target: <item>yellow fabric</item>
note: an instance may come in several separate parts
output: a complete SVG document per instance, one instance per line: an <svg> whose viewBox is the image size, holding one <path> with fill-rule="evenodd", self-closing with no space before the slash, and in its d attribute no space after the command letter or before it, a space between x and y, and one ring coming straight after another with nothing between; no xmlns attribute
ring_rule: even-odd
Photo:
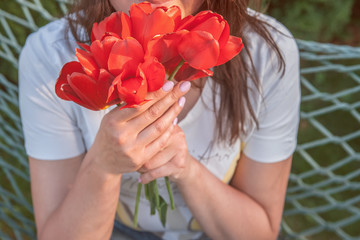
<svg viewBox="0 0 360 240"><path fill-rule="evenodd" d="M133 221L132 219L127 212L122 202L120 200L117 205L117 209L116 210L117 216L122 223L127 226L136 230L140 230L140 228L139 227L135 228L133 226Z"/></svg>

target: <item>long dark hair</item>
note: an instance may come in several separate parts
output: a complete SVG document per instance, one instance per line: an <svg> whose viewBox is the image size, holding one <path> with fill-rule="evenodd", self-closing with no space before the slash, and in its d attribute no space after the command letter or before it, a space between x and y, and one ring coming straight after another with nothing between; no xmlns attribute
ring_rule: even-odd
<svg viewBox="0 0 360 240"><path fill-rule="evenodd" d="M255 112L251 105L249 85L254 85L256 91L260 91L260 81L247 46L248 39L244 33L245 28L249 27L261 37L265 40L271 50L274 51L278 58L278 71L284 71L285 63L281 53L276 43L270 34L269 29L271 26L266 23L247 11L249 4L249 0L204 0L202 7L198 10L210 10L221 14L229 23L232 35L242 37L244 44L244 49L240 54L225 64L215 68L213 78L215 82L213 92L220 92L220 106L215 108L215 97L213 100L214 109L217 109L216 113L218 140L233 143L243 134L246 134L245 123L250 120L258 126L258 123ZM76 17L68 17L69 25L70 29L78 42L89 42L91 30L93 23L101 21L115 11L108 0L78 0L74 2L73 8L70 13L75 14ZM87 36L80 36L78 33L79 28L84 28L87 32ZM262 0L251 0L252 6L261 6Z"/></svg>

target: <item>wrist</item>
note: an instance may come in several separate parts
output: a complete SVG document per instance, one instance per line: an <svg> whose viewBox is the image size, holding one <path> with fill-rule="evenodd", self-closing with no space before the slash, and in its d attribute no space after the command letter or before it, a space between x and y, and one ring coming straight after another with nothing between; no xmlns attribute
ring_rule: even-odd
<svg viewBox="0 0 360 240"><path fill-rule="evenodd" d="M188 155L188 164L187 168L184 172L181 178L179 178L176 182L179 188L182 188L186 186L189 186L199 179L199 175L201 171L201 165L199 162L199 161L189 154Z"/></svg>
<svg viewBox="0 0 360 240"><path fill-rule="evenodd" d="M121 179L122 174L118 173L114 173L110 171L107 171L101 164L101 160L96 158L98 157L91 155L89 151L88 153L84 159L83 166L82 164L82 169L89 174L93 175L93 176L98 178L101 182L114 181L120 181Z"/></svg>

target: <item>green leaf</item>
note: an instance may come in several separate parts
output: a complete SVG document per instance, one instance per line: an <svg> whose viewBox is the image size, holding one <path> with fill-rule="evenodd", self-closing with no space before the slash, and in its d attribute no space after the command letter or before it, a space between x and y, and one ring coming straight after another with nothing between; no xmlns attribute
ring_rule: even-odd
<svg viewBox="0 0 360 240"><path fill-rule="evenodd" d="M154 196L155 194L153 189L153 185L151 181L149 184L149 198L151 210L150 211L151 215L155 215L156 209L155 196Z"/></svg>
<svg viewBox="0 0 360 240"><path fill-rule="evenodd" d="M158 181L154 180L151 182L154 194L155 202L156 207L159 208L160 205L159 196L160 198L157 184L157 182Z"/></svg>
<svg viewBox="0 0 360 240"><path fill-rule="evenodd" d="M160 204L158 210L160 220L163 226L164 227L165 227L167 214L168 205L164 199L160 196L159 200Z"/></svg>

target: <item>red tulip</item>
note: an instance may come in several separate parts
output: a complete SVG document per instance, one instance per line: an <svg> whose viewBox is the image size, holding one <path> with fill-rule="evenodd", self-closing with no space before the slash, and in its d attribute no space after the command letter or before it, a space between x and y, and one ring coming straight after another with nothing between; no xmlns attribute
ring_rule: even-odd
<svg viewBox="0 0 360 240"><path fill-rule="evenodd" d="M211 68L211 67L220 65L230 60L242 50L243 44L241 38L230 36L230 29L227 22L221 15L208 11L203 11L193 17L189 17L181 22L177 30L178 31L184 29L189 30L188 34L183 36L183 40L178 47L179 53L184 59L187 62L193 67L199 69ZM196 54L192 53L197 49L201 49Z"/></svg>
<svg viewBox="0 0 360 240"><path fill-rule="evenodd" d="M165 67L167 74L170 75L182 59L178 52L178 46L181 41L183 36L189 32L185 30L181 30L174 33L168 34L161 36L156 37L148 43L146 54L146 56L155 56ZM185 63L180 69L175 76L175 79L179 81L185 80L190 81L199 78L208 76L212 76L212 71L205 69L196 69L192 67L187 63Z"/></svg>
<svg viewBox="0 0 360 240"><path fill-rule="evenodd" d="M170 76L180 63L183 64L175 75L175 80L192 80L214 74L209 69L230 60L241 51L243 45L241 39L230 35L228 23L219 15L210 11L205 11L198 14L181 19L181 13L179 7L175 6L169 8L163 7L152 9L151 4L146 1L139 4L133 4L130 9L130 17L122 12L113 13L102 21L93 25L91 36L91 45L79 44L83 49L76 49L76 55L79 62L71 62L64 65L56 84L56 93L61 99L73 101L92 110L99 110L122 101L126 101L126 107L131 107L146 102L145 98L148 92L156 91L164 84L166 72Z"/></svg>
<svg viewBox="0 0 360 240"><path fill-rule="evenodd" d="M109 71L116 76L117 76L112 85L109 91L109 96L108 101L112 101L115 99L119 98L126 102L128 107L137 105L144 101L147 92L158 90L163 84L165 80L165 67L154 57L148 57L144 59L144 52L142 47L136 39L129 37L114 44L108 60Z"/></svg>
<svg viewBox="0 0 360 240"><path fill-rule="evenodd" d="M131 24L129 16L122 12L115 12L110 15L110 16L105 18L104 20L99 23L94 23L92 29L91 36L91 40L92 42L96 40L102 40L102 39L106 33L112 33L113 35L123 39L124 38L131 36Z"/></svg>
<svg viewBox="0 0 360 240"><path fill-rule="evenodd" d="M147 83L146 78L143 72L139 66L138 67L135 76L127 77L129 78L124 77L125 73L126 72L124 72L116 77L111 88L109 92L109 93L111 97L112 93L115 89L115 85L116 85L117 93L120 98L127 103L127 106L130 107L137 105L143 102L147 93Z"/></svg>
<svg viewBox="0 0 360 240"><path fill-rule="evenodd" d="M109 72L116 76L120 74L125 71L127 72L127 75L134 75L137 70L137 66L143 61L144 57L144 52L142 47L138 41L131 37L130 37L120 40L114 44L108 58L108 66Z"/></svg>
<svg viewBox="0 0 360 240"><path fill-rule="evenodd" d="M95 79L86 74L82 66L79 62L73 61L74 62L69 62L64 65L61 71L58 79L55 86L55 90L57 95L64 100L72 101L86 108L93 110L99 110L104 109L112 105L120 102L120 99L115 99L111 102L107 102L108 89L111 85L114 78L111 74L104 69L99 69L99 74L97 79Z"/></svg>
<svg viewBox="0 0 360 240"><path fill-rule="evenodd" d="M76 56L80 62L71 62L64 65L56 84L56 92L59 97L65 100L71 100L83 106L92 110L98 110L106 108L111 105L124 101L127 103L126 107L132 107L144 102L147 92L158 90L163 84L165 80L165 68L155 57L151 56L144 58L144 51L141 45L136 39L129 37L122 39L111 36L104 36L102 41L98 40L93 41L91 45L84 50L76 49Z"/></svg>
<svg viewBox="0 0 360 240"><path fill-rule="evenodd" d="M143 2L138 4L133 4L130 9L130 15L132 27L132 36L138 40L142 45L145 49L149 40L151 40L154 36L169 33L174 31L175 27L180 21L181 17L181 13L179 7L175 6L168 8L164 7L160 7L152 9L150 2Z"/></svg>
<svg viewBox="0 0 360 240"><path fill-rule="evenodd" d="M157 57L161 63L163 63L167 70L171 72L182 59L186 62L175 77L178 80L191 80L205 76L211 76L212 72L208 69L220 65L230 60L240 52L243 46L241 38L230 36L230 32L228 24L221 16L210 11L204 11L194 16L189 16L183 19L179 22L175 32L156 37L150 41L147 47L147 55L152 55Z"/></svg>

